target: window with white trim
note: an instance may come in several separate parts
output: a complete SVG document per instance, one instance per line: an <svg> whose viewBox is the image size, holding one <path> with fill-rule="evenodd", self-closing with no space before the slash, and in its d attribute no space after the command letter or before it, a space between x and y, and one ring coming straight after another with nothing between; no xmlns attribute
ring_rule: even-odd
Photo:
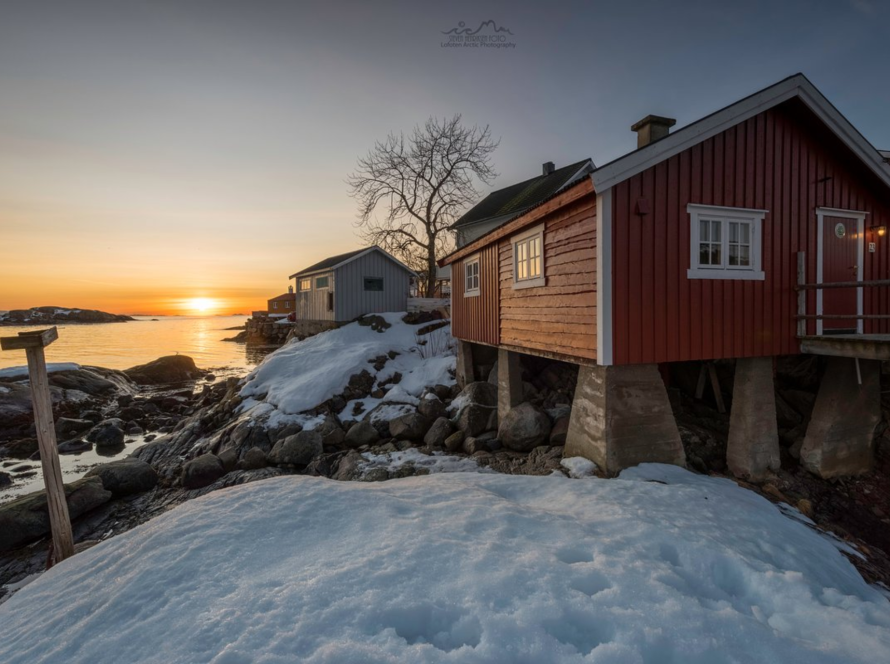
<svg viewBox="0 0 890 664"><path fill-rule="evenodd" d="M688 204L687 209L690 216L690 266L686 275L691 279L714 279L763 280L765 276L762 270L762 223L767 211L763 210Z"/></svg>
<svg viewBox="0 0 890 664"><path fill-rule="evenodd" d="M323 289L327 289L329 286L329 276L324 276L320 277L315 277L315 286L316 290Z"/></svg>
<svg viewBox="0 0 890 664"><path fill-rule="evenodd" d="M544 272L543 241L544 226L540 225L517 236L512 239L514 276L513 288L525 288L545 285Z"/></svg>
<svg viewBox="0 0 890 664"><path fill-rule="evenodd" d="M478 296L480 293L480 261L478 255L469 258L464 261L464 296Z"/></svg>
<svg viewBox="0 0 890 664"><path fill-rule="evenodd" d="M307 291L311 290L311 279L308 278L300 280L299 289L301 291Z"/></svg>

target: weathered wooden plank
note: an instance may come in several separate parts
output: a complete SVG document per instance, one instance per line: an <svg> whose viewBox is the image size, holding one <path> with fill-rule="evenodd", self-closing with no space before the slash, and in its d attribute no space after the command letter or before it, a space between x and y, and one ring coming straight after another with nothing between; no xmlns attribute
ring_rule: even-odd
<svg viewBox="0 0 890 664"><path fill-rule="evenodd" d="M32 348L42 348L48 346L54 341L58 339L58 331L56 326L44 330L25 332L20 332L16 337L6 337L0 338L0 349L5 351L12 350L26 350Z"/></svg>

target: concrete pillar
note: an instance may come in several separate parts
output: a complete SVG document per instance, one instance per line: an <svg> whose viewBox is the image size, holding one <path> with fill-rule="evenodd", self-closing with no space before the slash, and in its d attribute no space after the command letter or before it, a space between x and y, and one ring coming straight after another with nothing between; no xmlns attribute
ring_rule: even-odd
<svg viewBox="0 0 890 664"><path fill-rule="evenodd" d="M807 470L823 478L828 478L861 474L871 469L873 462L873 443L874 429L881 420L880 399L880 362L872 360L858 360L862 383L858 383L855 359L850 358L830 357L822 380L803 444L800 453L801 462Z"/></svg>
<svg viewBox="0 0 890 664"><path fill-rule="evenodd" d="M591 460L609 474L614 474L625 468L647 462L667 463L685 467L685 454L663 381L655 364L620 366L584 366L580 367L566 442L564 456L582 456Z"/></svg>
<svg viewBox="0 0 890 664"><path fill-rule="evenodd" d="M736 361L733 395L727 450L727 466L736 477L752 481L763 481L780 468L780 454L773 372L773 361L771 357L756 358L741 358Z"/></svg>
<svg viewBox="0 0 890 664"><path fill-rule="evenodd" d="M502 349L498 349L498 418L499 424L509 411L521 403L523 394L522 373L520 354Z"/></svg>
<svg viewBox="0 0 890 664"><path fill-rule="evenodd" d="M457 354L456 380L459 387L463 388L468 384L475 381L475 377L473 353L473 343L457 339Z"/></svg>

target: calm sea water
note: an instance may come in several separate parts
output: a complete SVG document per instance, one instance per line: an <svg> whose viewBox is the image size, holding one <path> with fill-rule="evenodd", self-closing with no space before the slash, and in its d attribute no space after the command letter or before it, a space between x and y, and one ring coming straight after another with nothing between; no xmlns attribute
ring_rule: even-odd
<svg viewBox="0 0 890 664"><path fill-rule="evenodd" d="M179 354L191 356L198 367L205 369L218 369L226 367L243 373L260 362L272 348L222 341L238 334L238 330L225 329L245 324L246 316L223 317L139 317L133 322L88 325L58 325L59 339L46 349L47 362L72 362L115 369L125 369L154 360L165 355ZM27 364L24 351L0 352L0 369ZM0 326L0 336L14 336L19 332L45 328L41 326Z"/></svg>
<svg viewBox="0 0 890 664"><path fill-rule="evenodd" d="M124 369L151 361L159 357L178 353L192 357L200 368L213 370L218 380L230 375L243 375L276 347L247 345L222 340L237 335L239 330L225 329L243 325L247 316L227 317L138 317L137 321L122 323L87 325L58 325L59 339L46 349L47 362L67 362L118 369ZM60 457L63 479L66 483L82 477L91 467L129 454L144 443L144 435L128 436L124 448L107 455L91 450L77 454L67 454ZM0 470L13 473L13 484L0 491L0 504L21 495L44 488L40 460L2 460ZM24 351L0 352L0 368L25 365L26 361ZM45 328L41 326L0 326L0 336L13 336L19 332Z"/></svg>

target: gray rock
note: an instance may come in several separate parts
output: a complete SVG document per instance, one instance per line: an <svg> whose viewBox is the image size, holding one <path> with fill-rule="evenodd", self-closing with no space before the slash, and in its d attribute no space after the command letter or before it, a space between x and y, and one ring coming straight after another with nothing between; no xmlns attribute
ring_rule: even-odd
<svg viewBox="0 0 890 664"><path fill-rule="evenodd" d="M509 411L502 421L498 433L498 438L506 448L521 452L529 452L538 446L547 443L551 430L550 418L543 411L528 403L523 403Z"/></svg>
<svg viewBox="0 0 890 664"><path fill-rule="evenodd" d="M489 450L486 441L481 438L468 437L463 440L463 450L466 454L471 455L481 451L488 452Z"/></svg>
<svg viewBox="0 0 890 664"><path fill-rule="evenodd" d="M204 454L188 462L183 466L181 478L183 487L187 489L197 489L210 485L225 474L225 470L222 461L216 456L212 454Z"/></svg>
<svg viewBox="0 0 890 664"><path fill-rule="evenodd" d="M443 402L452 398L452 388L449 386L441 384L437 384L432 388L435 393L439 399Z"/></svg>
<svg viewBox="0 0 890 664"><path fill-rule="evenodd" d="M99 477L104 488L112 493L114 498L150 490L157 485L158 477L154 469L147 463L133 457L128 457L120 460L94 467L87 473L85 477Z"/></svg>
<svg viewBox="0 0 890 664"><path fill-rule="evenodd" d="M325 417L321 425L315 429L322 437L323 446L337 446L343 443L346 434L339 419L336 415L330 414Z"/></svg>
<svg viewBox="0 0 890 664"><path fill-rule="evenodd" d="M225 472L227 473L235 470L238 462L238 456L236 450L229 448L220 452L218 456L223 465Z"/></svg>
<svg viewBox="0 0 890 664"><path fill-rule="evenodd" d="M5 472L0 472L0 488L8 486L12 484L12 480L10 475Z"/></svg>
<svg viewBox="0 0 890 664"><path fill-rule="evenodd" d="M361 475L359 468L364 458L357 452L352 450L340 459L338 467L332 478L339 481L352 481L358 479Z"/></svg>
<svg viewBox="0 0 890 664"><path fill-rule="evenodd" d="M55 430L57 437L63 440L68 440L76 437L92 429L94 425L92 421L84 419L79 419L60 417L55 421Z"/></svg>
<svg viewBox="0 0 890 664"><path fill-rule="evenodd" d="M267 465L266 453L262 449L255 447L248 450L238 465L239 469L246 470L254 470L266 467Z"/></svg>
<svg viewBox="0 0 890 664"><path fill-rule="evenodd" d="M276 465L284 465L305 466L316 456L322 453L323 449L322 437L317 431L302 431L275 444L269 456L269 460Z"/></svg>
<svg viewBox="0 0 890 664"><path fill-rule="evenodd" d="M550 445L565 445L570 418L566 415L561 417L555 421L550 434L549 441Z"/></svg>
<svg viewBox="0 0 890 664"><path fill-rule="evenodd" d="M497 359L494 363L486 381L493 385L498 386L498 378L499 362Z"/></svg>
<svg viewBox="0 0 890 664"><path fill-rule="evenodd" d="M10 502L0 505L0 551L12 550L47 535L50 531L49 517L45 491L33 492ZM104 488L101 480L97 477L85 477L64 486L70 517L75 519L112 499L112 493Z"/></svg>
<svg viewBox="0 0 890 664"><path fill-rule="evenodd" d="M395 418L389 422L389 430L392 437L398 440L403 440L422 441L429 428L429 420L420 413L412 413Z"/></svg>
<svg viewBox="0 0 890 664"><path fill-rule="evenodd" d="M389 473L386 468L379 467L371 469L361 477L361 481L370 482L377 482L389 480Z"/></svg>
<svg viewBox="0 0 890 664"><path fill-rule="evenodd" d="M453 433L454 428L450 420L446 417L440 417L434 421L423 440L424 444L433 447L440 448L444 446L446 439Z"/></svg>
<svg viewBox="0 0 890 664"><path fill-rule="evenodd" d="M58 444L58 450L59 454L74 454L89 450L92 448L92 443L78 439L71 440Z"/></svg>
<svg viewBox="0 0 890 664"><path fill-rule="evenodd" d="M203 373L197 368L192 358L182 355L175 355L163 357L151 362L128 369L123 372L130 380L141 385L151 385L177 383L196 379Z"/></svg>
<svg viewBox="0 0 890 664"><path fill-rule="evenodd" d="M444 446L448 452L456 452L462 449L463 444L465 437L465 435L463 431L458 430L446 438L444 442Z"/></svg>
<svg viewBox="0 0 890 664"><path fill-rule="evenodd" d="M421 399L418 407L418 411L431 422L445 415L446 411L445 405L438 397L431 393Z"/></svg>
<svg viewBox="0 0 890 664"><path fill-rule="evenodd" d="M471 403L462 408L458 418L457 427L464 432L466 436L477 436L487 430L488 431L490 419L493 413L496 415L496 409L487 406Z"/></svg>
<svg viewBox="0 0 890 664"><path fill-rule="evenodd" d="M498 390L497 386L487 382L474 382L468 384L460 393L457 398L468 403L477 404L490 407L497 407Z"/></svg>
<svg viewBox="0 0 890 664"><path fill-rule="evenodd" d="M103 421L96 425L87 435L87 440L96 444L97 448L117 447L124 443L124 424L122 420L118 418L111 418Z"/></svg>
<svg viewBox="0 0 890 664"><path fill-rule="evenodd" d="M364 420L353 425L346 434L344 441L347 446L354 449L367 445L374 445L380 438L378 431L368 422Z"/></svg>

